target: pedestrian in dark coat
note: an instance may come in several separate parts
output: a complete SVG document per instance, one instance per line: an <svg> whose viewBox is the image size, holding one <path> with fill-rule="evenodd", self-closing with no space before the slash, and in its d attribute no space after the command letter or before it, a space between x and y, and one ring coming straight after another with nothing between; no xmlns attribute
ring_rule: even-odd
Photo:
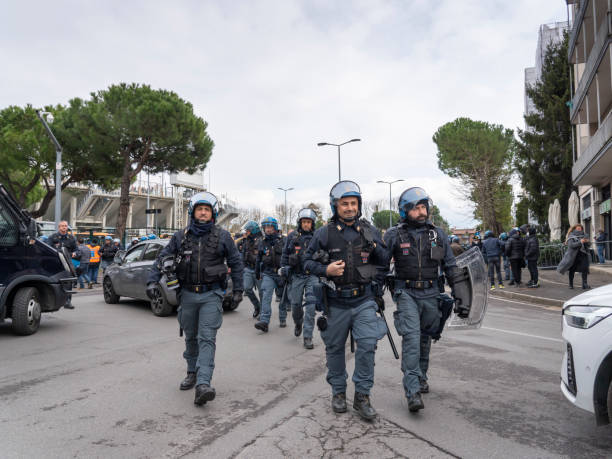
<svg viewBox="0 0 612 459"><path fill-rule="evenodd" d="M539 283L537 263L540 255L539 246L539 242L536 233L536 228L532 227L529 227L525 250L525 257L527 261L527 265L531 278L526 287L535 288L539 287Z"/></svg>
<svg viewBox="0 0 612 459"><path fill-rule="evenodd" d="M505 247L506 254L509 258L513 275L513 280L509 283L512 285L521 286L521 270L524 266L525 248L525 241L521 237L520 232L516 229L512 229L509 233L509 237Z"/></svg>
<svg viewBox="0 0 612 459"><path fill-rule="evenodd" d="M568 272L569 278L569 288L574 289L573 284L574 274L578 272L582 273L582 288L586 290L590 288L587 283L587 279L589 271L589 255L590 243L584 232L581 223L571 227L567 234L565 243L568 248L556 270L561 274Z"/></svg>

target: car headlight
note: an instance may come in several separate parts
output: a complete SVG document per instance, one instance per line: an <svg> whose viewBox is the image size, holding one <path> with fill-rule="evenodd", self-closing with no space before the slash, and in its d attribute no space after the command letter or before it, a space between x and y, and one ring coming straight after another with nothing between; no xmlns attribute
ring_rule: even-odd
<svg viewBox="0 0 612 459"><path fill-rule="evenodd" d="M585 306L573 305L564 309L563 313L565 317L566 323L570 326L577 328L587 329L592 327L612 314L612 307L606 306Z"/></svg>

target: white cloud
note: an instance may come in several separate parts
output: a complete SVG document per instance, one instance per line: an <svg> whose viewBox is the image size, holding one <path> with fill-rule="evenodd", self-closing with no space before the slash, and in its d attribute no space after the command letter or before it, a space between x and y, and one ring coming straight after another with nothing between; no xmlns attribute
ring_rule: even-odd
<svg viewBox="0 0 612 459"><path fill-rule="evenodd" d="M212 191L228 193L244 205L258 205L269 210L284 197L277 187L295 187L287 196L296 205L311 201L326 204L328 190L337 179L337 157L335 148L315 146L318 141L339 142L359 136L363 141L342 147L342 176L360 182L367 200L387 198L388 188L375 182L386 177L405 178L405 186L424 186L452 225L465 226L472 223L471 209L454 196L452 182L437 170L436 149L430 138L439 126L461 115L502 124L512 129L523 125L523 69L533 64L539 24L565 19L565 2L499 1L328 2L318 1L198 2L34 2L5 5L0 36L0 52L7 64L0 77L0 106L60 103L121 81L143 82L172 90L193 103L197 113L209 122L209 131L216 145L211 163ZM402 184L396 184L393 192L398 195Z"/></svg>

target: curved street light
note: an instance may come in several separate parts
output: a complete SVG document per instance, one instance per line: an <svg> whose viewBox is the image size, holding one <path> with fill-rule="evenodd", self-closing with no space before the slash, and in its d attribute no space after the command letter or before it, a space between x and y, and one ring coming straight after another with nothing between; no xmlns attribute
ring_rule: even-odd
<svg viewBox="0 0 612 459"><path fill-rule="evenodd" d="M384 183L389 185L389 228L391 228L392 224L392 203L391 190L392 184L399 182L404 181L404 179L397 179L399 180L392 181L388 181L378 180L377 183Z"/></svg>
<svg viewBox="0 0 612 459"><path fill-rule="evenodd" d="M288 230L288 224L287 219L288 215L287 204L287 192L292 190L295 188L289 188L285 189L285 188L278 187L278 189L284 192L284 196L285 206L284 210L285 212L285 232L289 231Z"/></svg>

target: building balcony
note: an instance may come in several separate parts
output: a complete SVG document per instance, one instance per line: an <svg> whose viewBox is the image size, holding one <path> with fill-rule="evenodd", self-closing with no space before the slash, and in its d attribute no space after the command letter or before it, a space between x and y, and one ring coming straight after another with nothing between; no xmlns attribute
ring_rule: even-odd
<svg viewBox="0 0 612 459"><path fill-rule="evenodd" d="M612 111L611 111L591 138L587 146L582 153L576 160L572 168L572 178L574 185L578 186L587 185L601 185L607 182L612 174Z"/></svg>
<svg viewBox="0 0 612 459"><path fill-rule="evenodd" d="M576 16L574 18L573 26L569 37L568 50L568 58L571 63L572 61L572 57L575 51L576 45L585 14L587 8L588 0L581 0ZM577 0L571 0L566 3L570 4L576 3Z"/></svg>
<svg viewBox="0 0 612 459"><path fill-rule="evenodd" d="M593 46L586 62L583 74L575 90L570 111L570 120L575 124L576 118L580 112L584 110L584 105L590 88L597 72L602 62L607 55L612 38L612 14L608 11L606 15L606 20L603 21L599 29ZM597 118L589 120L593 123ZM605 71L609 74L610 70L609 68ZM592 107L590 112L595 111ZM585 123L585 119L580 122Z"/></svg>

